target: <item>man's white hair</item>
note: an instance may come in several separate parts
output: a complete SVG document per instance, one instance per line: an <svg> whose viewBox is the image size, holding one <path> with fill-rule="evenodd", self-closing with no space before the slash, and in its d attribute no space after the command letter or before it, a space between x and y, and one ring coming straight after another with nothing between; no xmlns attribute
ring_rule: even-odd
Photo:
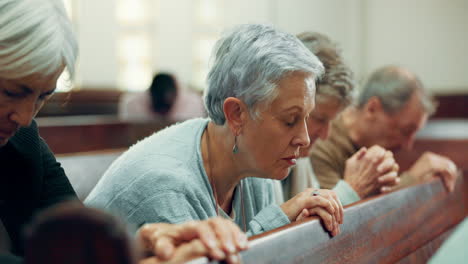
<svg viewBox="0 0 468 264"><path fill-rule="evenodd" d="M225 120L223 105L226 98L231 97L237 97L245 103L253 117L258 117L257 105L268 106L278 95L277 82L294 72L299 72L310 74L313 82L322 75L324 68L321 62L293 35L279 31L271 26L255 24L239 25L221 38L216 44L213 54L213 65L208 75L208 87L205 92L205 104L209 117L218 125L224 124Z"/></svg>
<svg viewBox="0 0 468 264"><path fill-rule="evenodd" d="M378 69L372 73L365 83L359 95L357 104L358 108L362 108L372 97L377 97L382 104L384 110L388 113L395 113L402 109L407 103L415 92L419 93L418 98L424 111L431 115L435 112L436 106L430 94L416 75L410 71L401 67L393 65L388 65Z"/></svg>
<svg viewBox="0 0 468 264"><path fill-rule="evenodd" d="M71 23L68 17L62 0L0 0L0 78L11 79L17 79L36 74L43 76L47 76L55 73L63 67L65 67L73 78L78 50L77 41L74 34Z"/></svg>

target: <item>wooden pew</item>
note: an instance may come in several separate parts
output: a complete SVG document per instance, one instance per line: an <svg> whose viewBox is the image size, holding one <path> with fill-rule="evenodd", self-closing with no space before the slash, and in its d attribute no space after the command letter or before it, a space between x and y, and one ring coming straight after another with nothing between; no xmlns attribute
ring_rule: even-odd
<svg viewBox="0 0 468 264"><path fill-rule="evenodd" d="M116 116L69 116L67 117L44 117L36 119L39 127L39 133L45 140L54 153L58 154L82 152L95 151L106 149L127 148L138 141L169 125L169 123L161 122L144 123L140 122L126 122L120 121Z"/></svg>
<svg viewBox="0 0 468 264"><path fill-rule="evenodd" d="M419 132L416 139L412 150L408 151L402 150L395 153L395 158L400 166L400 171L404 171L411 167L411 166L424 152L429 151L448 157L462 170L468 170L468 160L467 156L468 150L468 119L443 119L439 120L431 120L424 129Z"/></svg>
<svg viewBox="0 0 468 264"><path fill-rule="evenodd" d="M122 91L119 90L113 87L82 87L81 89L77 87L68 92L58 92L54 94L40 110L37 116L39 117L62 116L93 115L117 115L119 102Z"/></svg>
<svg viewBox="0 0 468 264"><path fill-rule="evenodd" d="M448 194L439 178L427 183L414 186L385 195L378 196L347 206L344 213L344 223L341 227L341 234L332 238L324 230L319 221L315 218L292 224L251 238L250 248L240 254L242 259L243 263L396 263L425 263L452 231L468 214L468 171L465 171L464 177L460 177L454 192ZM207 259L198 259L189 263L207 263Z"/></svg>
<svg viewBox="0 0 468 264"><path fill-rule="evenodd" d="M75 190L80 200L84 200L95 186L104 173L114 160L120 156L126 149L114 149L112 150L106 150L91 152L57 155L57 159L61 164L64 169L66 174Z"/></svg>

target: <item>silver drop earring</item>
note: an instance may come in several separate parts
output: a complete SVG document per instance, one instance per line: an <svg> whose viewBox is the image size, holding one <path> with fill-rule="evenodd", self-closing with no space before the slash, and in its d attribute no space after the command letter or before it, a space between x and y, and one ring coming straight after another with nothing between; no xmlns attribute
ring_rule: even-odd
<svg viewBox="0 0 468 264"><path fill-rule="evenodd" d="M234 145L232 149L232 153L237 154L239 151L237 144L237 136L235 136L235 140Z"/></svg>

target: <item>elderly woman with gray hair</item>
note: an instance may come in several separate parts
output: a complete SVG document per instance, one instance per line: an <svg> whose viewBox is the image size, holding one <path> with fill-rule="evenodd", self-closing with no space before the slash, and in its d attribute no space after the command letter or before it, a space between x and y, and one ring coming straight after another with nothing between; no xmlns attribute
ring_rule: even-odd
<svg viewBox="0 0 468 264"><path fill-rule="evenodd" d="M275 204L271 178L280 180L288 176L290 168L296 164L300 149L310 144L306 121L314 107L315 81L323 72L323 65L296 37L264 25L240 25L219 40L214 51L214 62L208 76L208 86L205 96L205 103L210 119L193 119L158 132L135 145L114 162L86 200L87 204L121 212L130 222L140 225L147 222L162 222L179 223L195 219L204 219L219 216L234 220L248 235L258 234L295 221L304 211L321 216L327 230L336 235L339 231L338 224L342 222L342 208L336 199L313 194L313 189L305 190L280 206ZM218 226L218 232L223 233L223 226ZM235 248L233 243L228 250Z"/></svg>
<svg viewBox="0 0 468 264"><path fill-rule="evenodd" d="M317 81L316 104L315 109L310 115L307 121L309 135L311 143L309 146L302 148L300 154L301 158L297 161L297 166L293 168L289 177L283 180L280 185L277 181L275 188L278 202L282 203L283 199L288 199L307 188L320 188L320 184L313 170L309 156L312 148L317 139L326 140L329 134L331 121L344 109L354 101L355 93L353 75L351 70L346 64L337 45L326 36L316 32L305 32L297 36L308 49L318 57L325 67L325 74ZM359 159L356 157L348 159L346 179L364 177L369 178L375 174L381 174L375 170L380 164L384 164L384 174L391 170L395 162L392 155L379 147L375 146L368 151L365 149L361 150ZM359 200L359 196L346 181L341 180L334 186L333 191L321 191L322 196L337 196L340 202L346 205ZM368 163L362 156L367 156L368 159L376 158L383 153L388 155L377 164Z"/></svg>

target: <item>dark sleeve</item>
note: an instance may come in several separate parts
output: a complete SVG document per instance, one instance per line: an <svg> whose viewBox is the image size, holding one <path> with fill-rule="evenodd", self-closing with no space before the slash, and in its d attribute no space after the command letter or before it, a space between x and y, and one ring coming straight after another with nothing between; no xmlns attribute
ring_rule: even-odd
<svg viewBox="0 0 468 264"><path fill-rule="evenodd" d="M52 152L42 138L40 138L40 147L42 162L42 166L44 173L43 187L41 195L40 206L41 208L45 208L51 206L60 202L73 199L78 201L77 196L63 169L60 164L55 158Z"/></svg>
<svg viewBox="0 0 468 264"><path fill-rule="evenodd" d="M22 259L16 256L7 254L0 253L0 263L5 264L21 264L23 263Z"/></svg>

